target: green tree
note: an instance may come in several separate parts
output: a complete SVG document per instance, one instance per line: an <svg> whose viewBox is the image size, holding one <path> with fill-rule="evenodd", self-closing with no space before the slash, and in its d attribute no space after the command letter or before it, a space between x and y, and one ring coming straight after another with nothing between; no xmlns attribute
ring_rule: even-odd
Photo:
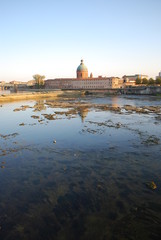
<svg viewBox="0 0 161 240"><path fill-rule="evenodd" d="M44 86L44 82L45 76L43 75L36 74L34 75L33 76L34 81L35 79L36 85L38 88L42 88Z"/></svg>
<svg viewBox="0 0 161 240"><path fill-rule="evenodd" d="M138 78L136 78L136 85L137 85L141 84L141 80L138 76Z"/></svg>
<svg viewBox="0 0 161 240"><path fill-rule="evenodd" d="M154 85L155 83L154 79L152 78L150 78L148 82L148 85Z"/></svg>
<svg viewBox="0 0 161 240"><path fill-rule="evenodd" d="M142 84L148 84L148 79L144 78L142 80Z"/></svg>
<svg viewBox="0 0 161 240"><path fill-rule="evenodd" d="M161 77L157 77L156 82L155 80L156 84L157 84L161 85Z"/></svg>

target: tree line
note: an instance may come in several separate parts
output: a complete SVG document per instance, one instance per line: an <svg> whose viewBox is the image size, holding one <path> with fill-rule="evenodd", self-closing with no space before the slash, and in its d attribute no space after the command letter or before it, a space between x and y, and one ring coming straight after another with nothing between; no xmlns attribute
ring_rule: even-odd
<svg viewBox="0 0 161 240"><path fill-rule="evenodd" d="M142 78L137 78L136 81L136 85L144 84L145 85L161 85L161 77L157 77L155 81L153 78L148 79L146 78L140 79Z"/></svg>

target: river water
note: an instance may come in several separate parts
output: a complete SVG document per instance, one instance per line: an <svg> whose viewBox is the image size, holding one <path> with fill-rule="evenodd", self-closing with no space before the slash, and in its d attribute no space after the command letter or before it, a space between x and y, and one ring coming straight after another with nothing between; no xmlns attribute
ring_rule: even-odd
<svg viewBox="0 0 161 240"><path fill-rule="evenodd" d="M126 97L90 97L76 99L44 100L32 100L8 103L1 103L0 108L0 226L0 239L7 240L54 240L65 239L69 240L80 239L86 240L95 239L99 240L110 239L160 239L161 229L161 110L161 98L140 96ZM139 112L125 109L125 105L141 108L153 107L160 110L154 111ZM156 184L157 188L153 190L148 186L152 181Z"/></svg>

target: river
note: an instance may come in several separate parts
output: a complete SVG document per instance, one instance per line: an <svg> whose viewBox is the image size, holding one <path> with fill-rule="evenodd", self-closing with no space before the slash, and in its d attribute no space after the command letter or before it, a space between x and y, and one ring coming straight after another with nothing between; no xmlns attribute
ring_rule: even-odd
<svg viewBox="0 0 161 240"><path fill-rule="evenodd" d="M151 96L121 96L97 97L90 96L81 98L33 100L5 103L0 104L0 209L0 239L7 240L19 239L24 240L57 240L62 239L76 240L133 239L159 239L161 232L161 124L161 98ZM156 190L150 187L152 182L156 184Z"/></svg>

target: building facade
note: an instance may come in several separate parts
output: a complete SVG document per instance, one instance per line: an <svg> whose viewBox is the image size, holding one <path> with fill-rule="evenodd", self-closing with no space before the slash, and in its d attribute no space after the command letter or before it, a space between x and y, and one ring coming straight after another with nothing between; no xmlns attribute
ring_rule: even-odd
<svg viewBox="0 0 161 240"><path fill-rule="evenodd" d="M136 84L136 79L138 79L138 78L142 80L144 78L148 79L148 77L149 76L140 74L136 74L134 75L125 75L121 78L123 78L123 83L127 86L135 86Z"/></svg>
<svg viewBox="0 0 161 240"><path fill-rule="evenodd" d="M81 62L77 69L76 74L76 78L65 78L53 79L49 79L45 81L45 88L48 89L104 89L115 88L119 88L122 86L123 80L118 78L112 77L104 77L100 76L96 78L95 78L91 72L90 77L88 77L88 70L86 66L84 64L82 59Z"/></svg>
<svg viewBox="0 0 161 240"><path fill-rule="evenodd" d="M45 88L50 89L50 88L55 89L101 89L116 88L120 87L120 82L118 78L110 77L112 78L103 77L101 78L96 78L78 79L70 79L66 78L58 79L49 79L45 81Z"/></svg>

